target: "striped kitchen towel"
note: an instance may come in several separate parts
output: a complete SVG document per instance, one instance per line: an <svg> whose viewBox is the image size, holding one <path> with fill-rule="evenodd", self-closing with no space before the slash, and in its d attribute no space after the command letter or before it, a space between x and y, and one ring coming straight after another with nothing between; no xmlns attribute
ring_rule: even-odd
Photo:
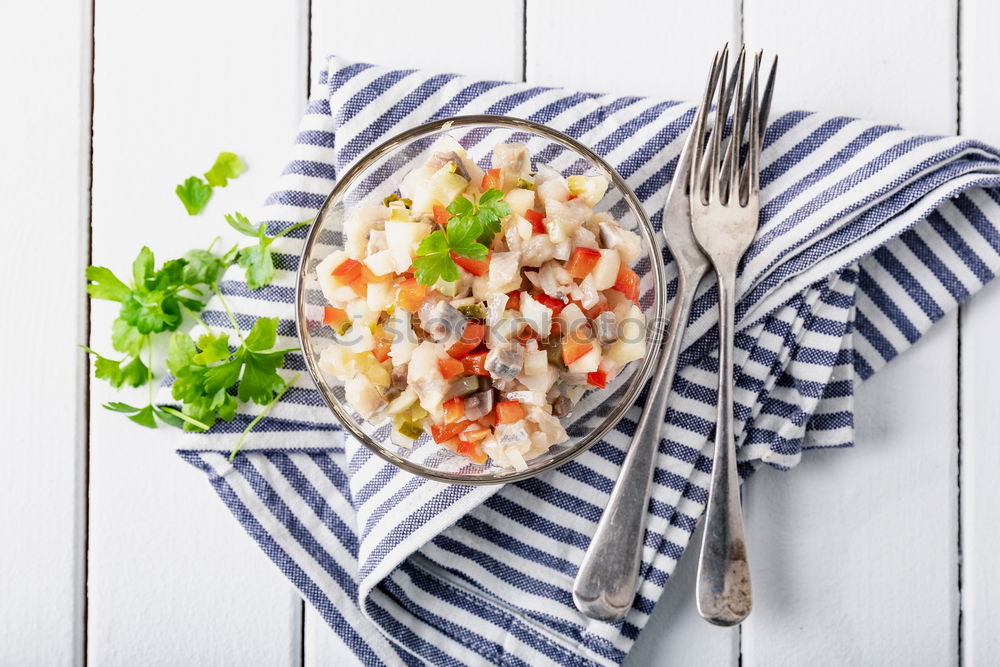
<svg viewBox="0 0 1000 667"><path fill-rule="evenodd" d="M610 625L585 618L574 609L570 589L642 409L641 400L606 438L574 461L532 479L499 487L452 486L423 480L390 466L344 435L306 375L302 355L288 355L287 374L302 374L231 464L227 460L235 436L254 415L245 413L205 434L186 436L180 455L202 471L242 526L336 632L345 656L366 664L617 664L623 660L659 599L703 511L711 463L717 362L716 291L706 280L696 301L661 440L638 594L625 621ZM955 137L916 136L893 126L803 112L773 114L763 147L761 229L743 264L739 285L736 410L740 465L744 477L762 462L784 469L795 465L804 449L851 445L854 383L866 378L917 340L929 326L992 277L1000 263L1000 154L990 147ZM412 70L395 70L331 57L305 115L288 164L262 212L272 232L315 215L340 173L370 147L405 129L436 118L473 113L513 115L553 126L596 150L630 183L657 226L681 144L695 112L691 104L636 97L618 97ZM237 268L221 284L241 326L247 329L258 316L280 316L280 346L295 346L294 279L305 228L276 242L278 274L273 286L248 292ZM226 315L210 302L204 320L225 330ZM671 295L677 271L668 261Z"/></svg>

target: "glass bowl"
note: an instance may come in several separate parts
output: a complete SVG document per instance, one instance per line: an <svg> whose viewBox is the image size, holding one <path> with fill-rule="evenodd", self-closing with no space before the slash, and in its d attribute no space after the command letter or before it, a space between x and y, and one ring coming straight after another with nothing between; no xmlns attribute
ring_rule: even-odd
<svg viewBox="0 0 1000 667"><path fill-rule="evenodd" d="M496 484L524 479L566 462L585 451L609 431L637 399L659 355L665 305L664 269L654 230L634 192L602 158L566 134L533 122L504 116L461 116L432 122L405 131L368 152L343 173L320 210L307 238L297 278L296 311L300 342L311 375L324 400L346 430L377 455L407 471L439 482L467 484ZM494 144L516 142L526 143L535 171L540 163L547 164L566 176L581 174L606 176L610 183L607 193L594 211L609 211L622 226L639 234L642 241L642 256L631 266L640 276L640 305L646 319L647 343L645 358L629 363L605 389L590 390L570 413L560 419L570 438L528 462L528 468L520 471L487 463L480 465L439 445L425 434L407 450L390 441L390 422L368 423L344 399L344 385L320 369L318 361L322 348L335 343L333 331L323 324L323 307L327 305L315 276L316 265L328 254L344 246L343 224L353 207L377 204L396 190L403 176L426 159L437 139L446 134L457 140L480 167L489 168Z"/></svg>

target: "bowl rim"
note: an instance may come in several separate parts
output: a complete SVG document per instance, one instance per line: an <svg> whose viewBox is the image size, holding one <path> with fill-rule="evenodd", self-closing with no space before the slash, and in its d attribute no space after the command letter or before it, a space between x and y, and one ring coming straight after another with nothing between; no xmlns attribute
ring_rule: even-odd
<svg viewBox="0 0 1000 667"><path fill-rule="evenodd" d="M295 316L299 341L311 378L328 406L343 427L367 448L384 460L410 473L437 482L477 486L500 484L528 479L570 461L589 449L614 427L636 402L654 368L661 353L663 330L660 320L664 318L666 303L665 268L661 259L662 251L654 228L640 201L632 189L611 165L584 144L556 129L528 120L509 116L478 114L449 117L421 124L392 136L357 159L337 180L315 217L302 247L296 279L295 296ZM595 429L582 438L577 444L554 456L544 464L521 471L494 473L473 477L456 473L440 472L415 464L378 445L358 425L353 417L345 412L325 381L313 353L305 312L304 286L308 271L305 258L315 243L326 211L337 203L357 175L386 155L421 135L457 128L478 125L492 125L530 132L560 144L576 152L603 171L620 192L638 221L645 247L650 251L651 269L654 275L654 309L657 317L647 319L647 351L640 368L618 404Z"/></svg>

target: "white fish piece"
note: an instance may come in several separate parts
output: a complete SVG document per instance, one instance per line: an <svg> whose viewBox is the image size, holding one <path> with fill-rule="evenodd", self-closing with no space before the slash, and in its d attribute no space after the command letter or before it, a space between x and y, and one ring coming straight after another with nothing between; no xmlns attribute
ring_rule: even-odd
<svg viewBox="0 0 1000 667"><path fill-rule="evenodd" d="M537 333L542 336L547 336L551 330L552 320L552 310L533 299L528 292L520 292L520 310L525 322Z"/></svg>

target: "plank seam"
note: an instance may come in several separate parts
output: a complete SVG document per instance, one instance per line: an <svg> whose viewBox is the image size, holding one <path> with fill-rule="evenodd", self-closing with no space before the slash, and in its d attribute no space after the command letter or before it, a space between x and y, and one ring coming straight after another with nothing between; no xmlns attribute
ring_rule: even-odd
<svg viewBox="0 0 1000 667"><path fill-rule="evenodd" d="M74 662L87 666L89 659L89 583L90 569L89 564L90 492L90 468L91 446L90 435L91 377L89 355L84 355L81 401L82 422L80 435L82 454L81 506L82 558L81 596L82 604L80 660ZM95 81L96 43L95 31L96 19L96 0L90 0L89 7L89 106L86 132L88 136L87 182L83 204L87 214L83 231L87 238L82 239L84 266L89 266L93 260L93 188ZM91 336L91 302L84 289L83 298L82 339L89 344Z"/></svg>
<svg viewBox="0 0 1000 667"><path fill-rule="evenodd" d="M963 665L963 602L963 516L962 477L963 459L962 455L963 441L963 383L962 379L963 323L965 304L959 304L956 322L956 362L957 378L956 401L956 486L957 498L956 571L958 603L956 623L956 639L957 665ZM956 133L961 135L962 127L961 113L962 109L962 52L961 37L962 0L956 0L955 28L956 32L955 52L956 64Z"/></svg>

